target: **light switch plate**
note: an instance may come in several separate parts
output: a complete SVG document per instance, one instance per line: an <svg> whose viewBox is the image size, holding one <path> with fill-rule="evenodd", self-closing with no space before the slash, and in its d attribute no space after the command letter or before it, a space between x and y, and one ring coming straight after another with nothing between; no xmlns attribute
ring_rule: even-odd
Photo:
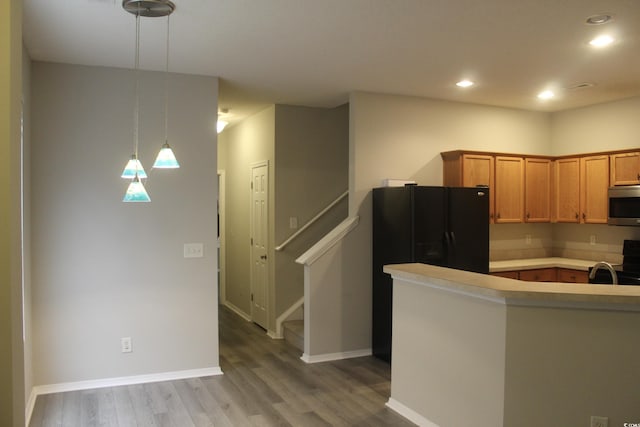
<svg viewBox="0 0 640 427"><path fill-rule="evenodd" d="M184 258L202 258L203 256L203 244L201 243L187 243L189 244L184 244Z"/></svg>

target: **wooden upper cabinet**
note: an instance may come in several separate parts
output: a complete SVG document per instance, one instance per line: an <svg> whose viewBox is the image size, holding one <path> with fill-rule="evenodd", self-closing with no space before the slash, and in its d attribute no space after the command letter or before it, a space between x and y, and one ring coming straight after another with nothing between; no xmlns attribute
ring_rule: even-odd
<svg viewBox="0 0 640 427"><path fill-rule="evenodd" d="M524 159L520 157L502 156L495 156L495 223L516 223L523 222L524 214Z"/></svg>
<svg viewBox="0 0 640 427"><path fill-rule="evenodd" d="M640 184L640 152L631 152L627 153L610 154L610 186L633 185Z"/></svg>
<svg viewBox="0 0 640 427"><path fill-rule="evenodd" d="M609 155L598 155L596 156L582 157L580 167L581 178L580 182L581 192L581 222L586 223L607 223L608 213L608 204L609 170Z"/></svg>
<svg viewBox="0 0 640 427"><path fill-rule="evenodd" d="M525 158L525 222L551 222L551 185L552 181L551 168L552 163L550 159L534 158Z"/></svg>
<svg viewBox="0 0 640 427"><path fill-rule="evenodd" d="M554 169L555 175L554 184L555 188L554 195L554 217L557 222L576 223L580 222L580 158L556 159Z"/></svg>
<svg viewBox="0 0 640 427"><path fill-rule="evenodd" d="M490 221L493 222L494 214L494 156L489 155L455 152L442 153L444 167L443 168L443 185L447 186L470 187L485 186L489 187L490 203Z"/></svg>

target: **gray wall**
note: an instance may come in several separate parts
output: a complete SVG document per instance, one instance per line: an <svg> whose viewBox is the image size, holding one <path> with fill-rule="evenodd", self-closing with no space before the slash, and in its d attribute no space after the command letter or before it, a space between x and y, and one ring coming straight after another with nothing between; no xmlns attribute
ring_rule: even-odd
<svg viewBox="0 0 640 427"><path fill-rule="evenodd" d="M321 220L280 252L275 252L274 248L283 242L297 230L289 228L289 217L297 217L299 228L347 189L348 135L348 106L327 109L279 105L273 105L221 133L219 137L219 170L224 170L226 179L226 302L246 316L250 316L250 276L249 177L251 163L266 160L270 163L270 199L269 220L270 240L269 259L274 260L270 265L269 295L270 311L268 315L269 330L275 332L275 319L303 295L303 267L294 263L295 259L338 223L346 214L346 201L332 210Z"/></svg>
<svg viewBox="0 0 640 427"><path fill-rule="evenodd" d="M18 1L5 1L0 4L0 61L3 65L0 69L0 91L2 98L0 105L0 349L0 426L24 426L25 391L24 386L24 353L22 321L23 316L22 309L21 239L19 226L21 217L20 194L20 120L22 85L21 81L22 55L22 3Z"/></svg>
<svg viewBox="0 0 640 427"><path fill-rule="evenodd" d="M296 216L300 228L348 189L348 104L332 109L276 105L275 174L275 247L280 244L298 230L290 228L289 219ZM281 251L276 253L275 274L275 317L279 316L303 295L303 266L295 263L296 259L345 218L347 214L347 198L335 207Z"/></svg>
<svg viewBox="0 0 640 427"><path fill-rule="evenodd" d="M128 183L118 176L131 153L133 136L134 71L35 62L32 69L32 179L33 333L34 383L39 385L217 367L218 353L216 230L216 152L217 78L171 74L169 80L169 139L182 167L177 170L152 171L146 185L153 202L133 204L121 202ZM140 72L140 157L148 173L163 139L163 97L164 79L162 73ZM183 243L204 243L204 258L183 259ZM134 353L122 354L120 349L120 337L132 337Z"/></svg>

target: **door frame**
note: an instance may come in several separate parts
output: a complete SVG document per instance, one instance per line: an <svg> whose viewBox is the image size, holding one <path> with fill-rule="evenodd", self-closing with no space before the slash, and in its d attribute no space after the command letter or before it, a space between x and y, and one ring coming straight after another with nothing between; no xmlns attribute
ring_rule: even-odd
<svg viewBox="0 0 640 427"><path fill-rule="evenodd" d="M225 234L226 226L226 174L225 170L218 170L218 243L218 290L219 304L226 305L226 232Z"/></svg>

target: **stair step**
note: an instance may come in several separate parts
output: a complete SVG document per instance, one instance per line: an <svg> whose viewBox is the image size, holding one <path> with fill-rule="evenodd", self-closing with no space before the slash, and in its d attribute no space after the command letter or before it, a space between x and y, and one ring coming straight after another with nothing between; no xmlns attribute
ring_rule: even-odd
<svg viewBox="0 0 640 427"><path fill-rule="evenodd" d="M283 323L283 329L284 339L295 347L304 352L304 320L291 320Z"/></svg>

